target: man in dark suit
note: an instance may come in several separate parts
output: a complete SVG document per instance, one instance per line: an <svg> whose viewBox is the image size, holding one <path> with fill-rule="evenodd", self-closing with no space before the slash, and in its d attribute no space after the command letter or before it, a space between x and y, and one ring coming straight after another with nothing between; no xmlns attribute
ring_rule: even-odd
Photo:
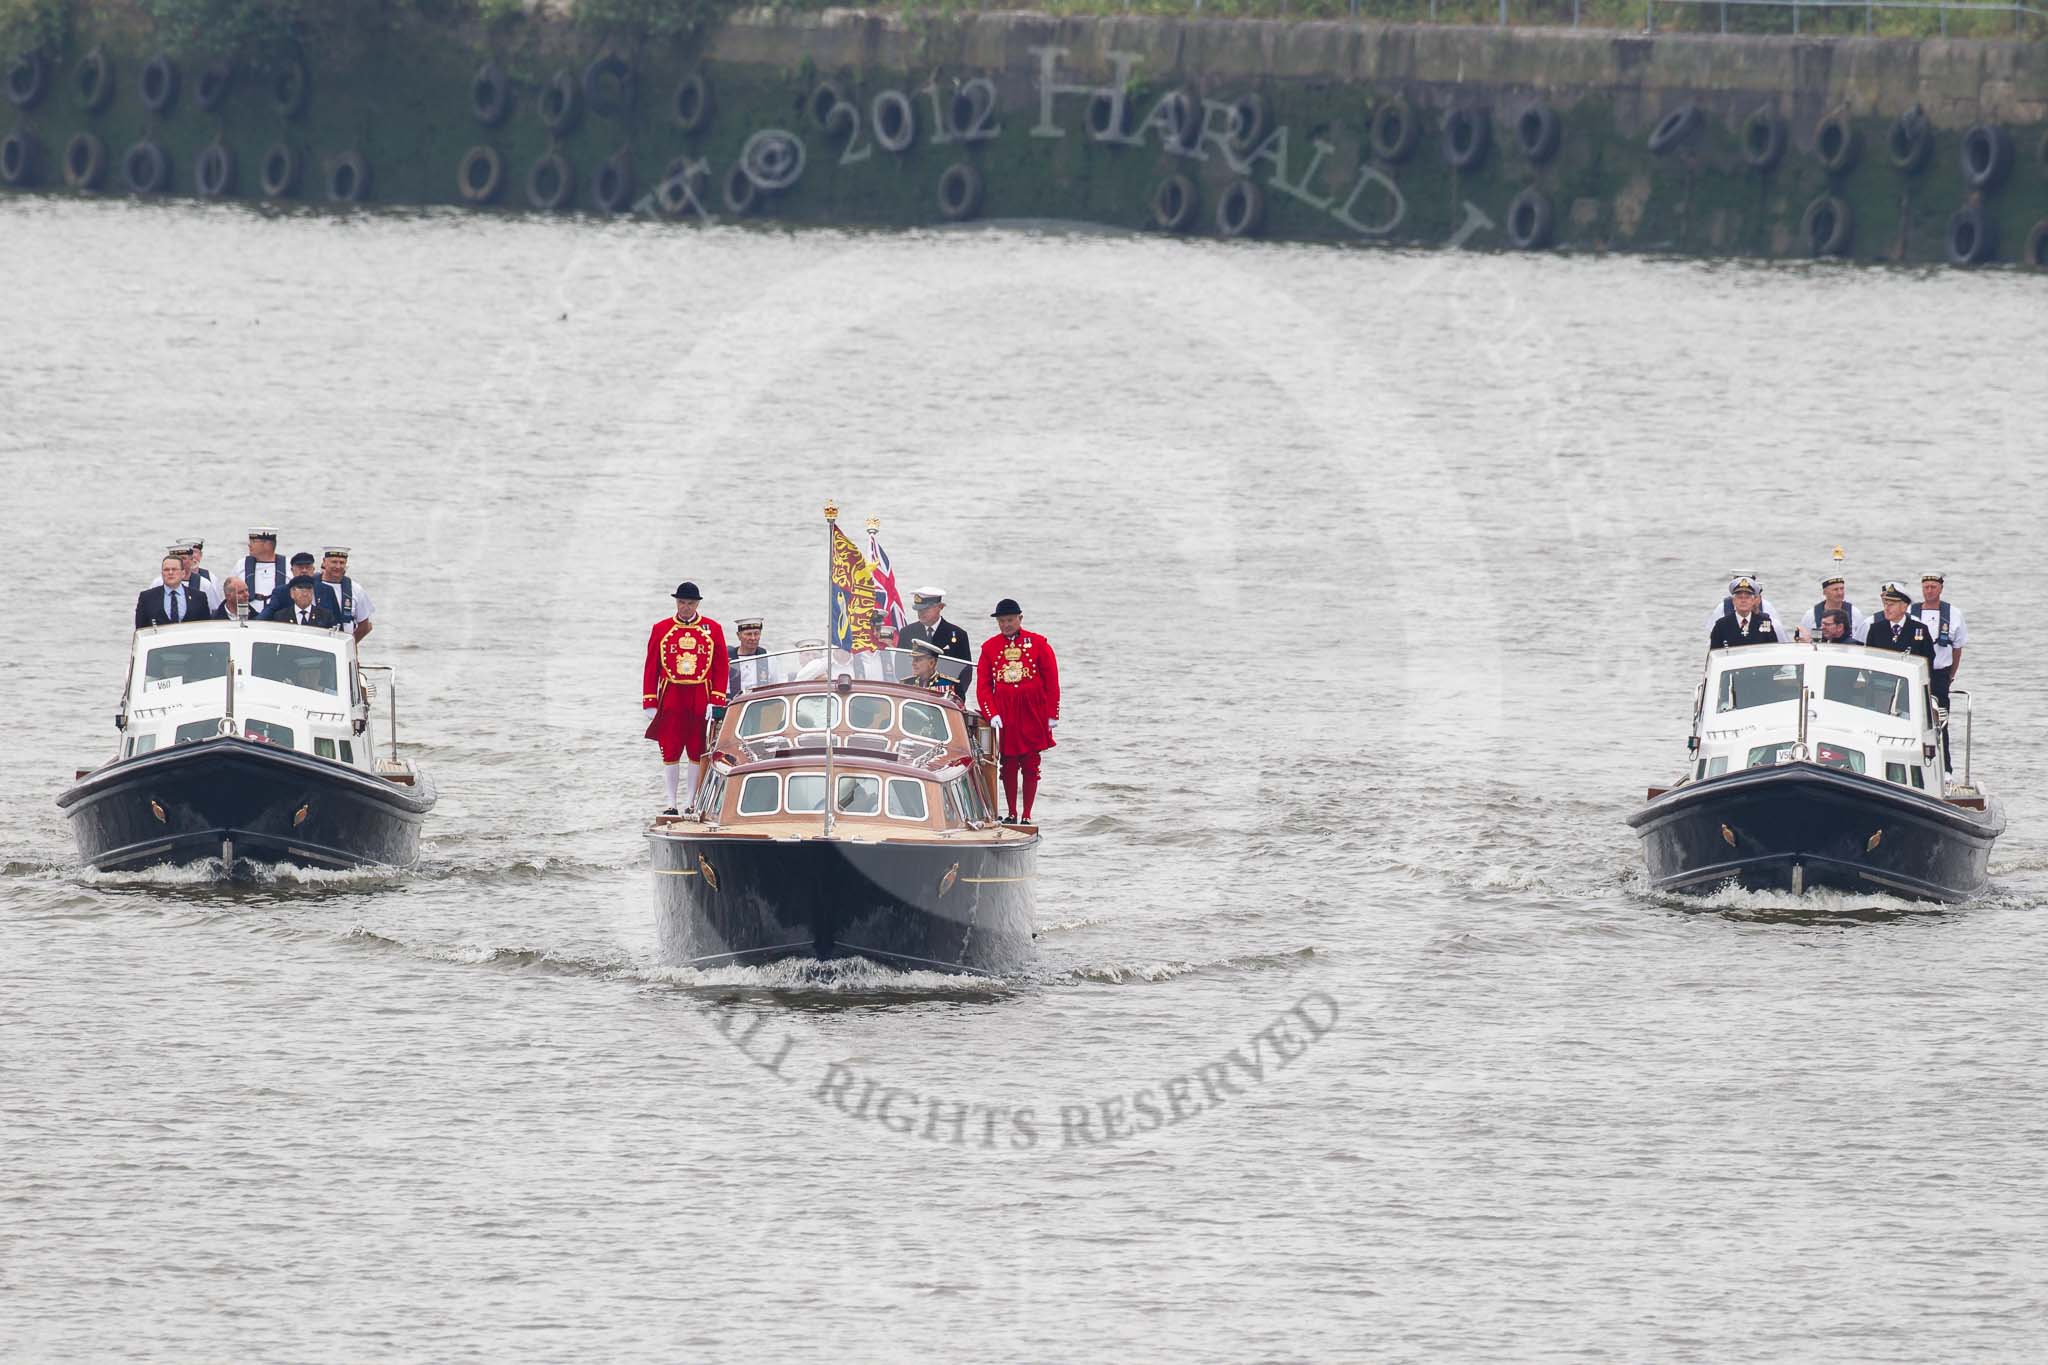
<svg viewBox="0 0 2048 1365"><path fill-rule="evenodd" d="M958 699L965 701L968 678L974 658L968 635L961 627L944 619L944 594L941 588L930 587L914 591L913 606L918 619L908 624L899 632L898 647L913 650L919 641L927 641L948 659L959 663L941 667L941 674L949 680Z"/></svg>
<svg viewBox="0 0 2048 1365"><path fill-rule="evenodd" d="M183 560L175 555L165 555L161 563L163 585L146 588L138 596L135 613L135 628L182 623L187 620L203 620L212 617L212 609L204 594L185 582L185 570Z"/></svg>
<svg viewBox="0 0 2048 1365"><path fill-rule="evenodd" d="M289 580L287 596L267 609L262 619L310 626L325 629L335 629L338 624L333 614L323 605L315 601L316 580L311 575L302 575Z"/></svg>
<svg viewBox="0 0 2048 1365"><path fill-rule="evenodd" d="M1882 590L1883 614L1870 622L1863 643L1868 647L1912 654L1924 658L1932 669L1936 655L1934 639L1923 621L1908 615L1911 598L1901 583L1887 582Z"/></svg>
<svg viewBox="0 0 2048 1365"><path fill-rule="evenodd" d="M1710 638L1710 648L1718 648L1782 643L1772 617L1760 609L1759 594L1753 580L1739 576L1731 586L1729 611L1715 621Z"/></svg>

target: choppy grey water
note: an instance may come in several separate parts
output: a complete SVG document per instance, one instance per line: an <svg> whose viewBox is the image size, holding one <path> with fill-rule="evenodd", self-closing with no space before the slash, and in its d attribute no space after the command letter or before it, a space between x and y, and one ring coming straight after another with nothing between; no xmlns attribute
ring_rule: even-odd
<svg viewBox="0 0 2048 1365"><path fill-rule="evenodd" d="M852 236L11 201L0 206L0 457L12 584L0 623L0 1346L10 1359L712 1358L2021 1359L2048 1315L2043 906L2048 896L2041 323L2048 283L2023 277L1234 247L1022 232ZM692 974L657 962L641 826L659 788L638 712L638 649L678 577L700 581L712 616L765 612L772 645L818 629L823 500L882 526L903 580L942 582L978 639L994 598L1014 594L1062 653L1066 720L1047 768L1039 969L994 985L874 972ZM1727 893L1702 908L1645 894L1625 812L1678 763L1700 651L1696 626L1729 568L1760 568L1776 601L1802 607L1839 541L1859 599L1934 562L1970 615L1978 766L2009 802L1989 896L1947 912L1872 897L1791 903ZM80 870L53 798L108 747L131 601L168 536L202 534L217 569L252 519L280 523L288 550L343 541L380 611L368 654L399 666L402 730L443 791L422 866L403 875L95 876Z"/></svg>

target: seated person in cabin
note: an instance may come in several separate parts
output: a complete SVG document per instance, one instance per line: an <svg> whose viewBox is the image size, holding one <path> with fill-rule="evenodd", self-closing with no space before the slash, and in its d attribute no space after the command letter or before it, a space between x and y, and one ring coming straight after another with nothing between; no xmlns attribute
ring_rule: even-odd
<svg viewBox="0 0 2048 1365"><path fill-rule="evenodd" d="M269 604L260 619L267 620L284 619L292 613L292 600L288 591L294 580L300 577L311 579L315 582L315 603L320 605L320 595L313 557L310 553L300 552L290 558L291 572L278 591L272 594Z"/></svg>
<svg viewBox="0 0 2048 1365"><path fill-rule="evenodd" d="M288 582L288 594L282 599L282 610L275 604L266 612L263 619L281 621L325 629L335 629L339 624L326 607L315 600L316 580L309 574L295 577Z"/></svg>
<svg viewBox="0 0 2048 1365"><path fill-rule="evenodd" d="M246 585L240 577L228 577L222 585L222 599L220 607L213 613L215 619L228 620L240 619L248 614L249 596Z"/></svg>
<svg viewBox="0 0 2048 1365"><path fill-rule="evenodd" d="M943 694L952 694L952 684L938 673L938 663L944 652L940 647L925 639L917 639L912 642L911 676L903 681L912 686Z"/></svg>
<svg viewBox="0 0 2048 1365"><path fill-rule="evenodd" d="M184 562L177 554L167 554L162 558L160 582L139 592L135 610L136 629L212 618L213 613L206 596L195 586L186 585Z"/></svg>
<svg viewBox="0 0 2048 1365"><path fill-rule="evenodd" d="M1850 611L1843 608L1832 608L1820 613L1818 642L1852 644L1857 643L1852 633Z"/></svg>
<svg viewBox="0 0 2048 1365"><path fill-rule="evenodd" d="M1845 600L1845 580L1840 574L1832 574L1822 580L1821 587L1823 598L1812 607L1795 627L1795 638L1801 641L1813 641L1823 638L1821 619L1827 611L1843 610L1849 618L1847 630L1852 640L1861 634L1861 629L1866 623L1853 605Z"/></svg>
<svg viewBox="0 0 2048 1365"><path fill-rule="evenodd" d="M1911 597L1900 582L1892 581L1885 584L1882 591L1883 615L1871 620L1863 643L1869 647L1913 654L1926 659L1931 669L1935 658L1934 640L1923 621L1908 615Z"/></svg>
<svg viewBox="0 0 2048 1365"><path fill-rule="evenodd" d="M1710 649L1787 642L1787 637L1781 636L1772 617L1761 606L1759 593L1755 581L1746 576L1739 576L1730 583L1729 611L1714 623L1710 636Z"/></svg>

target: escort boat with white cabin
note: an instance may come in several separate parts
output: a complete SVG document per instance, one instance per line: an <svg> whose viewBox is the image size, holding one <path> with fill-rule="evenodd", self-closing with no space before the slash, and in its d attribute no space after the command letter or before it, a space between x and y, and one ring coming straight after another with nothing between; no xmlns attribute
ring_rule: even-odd
<svg viewBox="0 0 2048 1365"><path fill-rule="evenodd" d="M1965 734L1952 748L1963 762L1960 780L1944 780L1940 737L1949 720L1934 703L1926 661L1913 655L1846 643L1783 643L1710 650L1698 692L1685 770L1673 786L1650 789L1648 802L1627 819L1641 839L1651 884L1660 892L1707 893L1725 884L1797 893L1824 887L1947 902L1965 901L1986 887L1990 852L2005 823L2002 807L1971 775L1968 692L1952 692L1964 704Z"/></svg>
<svg viewBox="0 0 2048 1365"><path fill-rule="evenodd" d="M78 771L76 784L60 797L83 859L99 870L120 870L218 859L231 870L238 859L331 868L409 864L417 860L420 827L437 796L431 782L397 752L395 691L390 667L362 665L351 634L279 621L203 620L136 630L128 675L115 723L122 737L116 755L95 769ZM370 673L382 673L388 734L379 736Z"/></svg>
<svg viewBox="0 0 2048 1365"><path fill-rule="evenodd" d="M683 815L658 817L649 831L660 944L666 961L701 968L801 959L858 958L896 968L988 975L1013 973L1031 960L1038 828L1001 823L996 815L997 731L951 693L890 679L911 677L909 653L889 649L848 657L820 649L745 660L758 684L734 698L711 744L708 777Z"/></svg>

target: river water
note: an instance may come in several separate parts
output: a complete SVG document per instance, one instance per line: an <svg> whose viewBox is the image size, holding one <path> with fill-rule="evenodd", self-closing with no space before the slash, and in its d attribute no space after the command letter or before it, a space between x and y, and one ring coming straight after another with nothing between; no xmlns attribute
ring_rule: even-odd
<svg viewBox="0 0 2048 1365"><path fill-rule="evenodd" d="M848 235L16 200L0 202L3 518L17 571L0 631L0 1347L8 1359L906 1358L1988 1360L2033 1356L2048 1309L2048 1044L2040 908L2048 899L2048 649L2040 278L1176 243L1026 227L932 235ZM904 586L940 583L977 641L1007 594L1060 651L1066 719L1046 767L1038 968L996 984L858 970L687 972L658 962L642 826L660 790L639 712L639 652L675 581L694 577L714 618L762 612L774 647L822 629L824 500L881 529ZM1624 814L1680 761L1705 614L1730 568L1756 568L1786 610L1803 608L1839 542L1864 605L1880 579L1941 565L1971 620L1977 768L2009 804L1990 895L1940 912L1878 897L1650 896ZM366 655L398 666L402 738L441 787L421 867L401 875L97 876L79 869L55 796L109 749L130 605L167 538L202 534L219 573L248 524L270 521L291 550L345 542L379 613Z"/></svg>

